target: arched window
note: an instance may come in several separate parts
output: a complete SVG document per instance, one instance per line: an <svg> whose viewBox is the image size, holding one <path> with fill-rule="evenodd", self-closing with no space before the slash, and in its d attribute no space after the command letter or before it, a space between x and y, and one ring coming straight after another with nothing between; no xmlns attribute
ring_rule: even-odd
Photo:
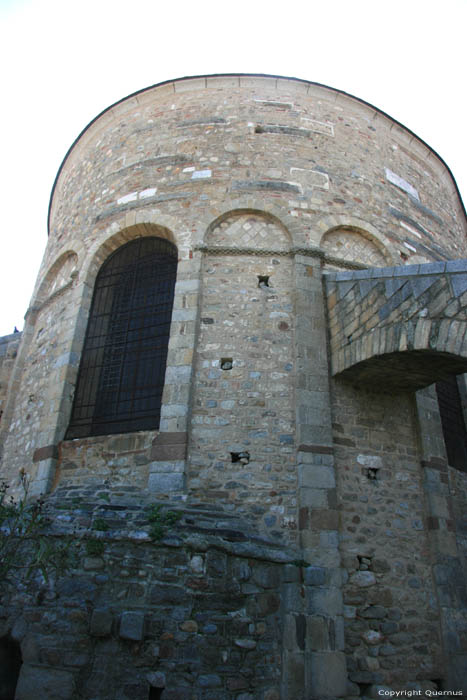
<svg viewBox="0 0 467 700"><path fill-rule="evenodd" d="M159 428L161 403L164 381L177 266L177 248L167 240L154 237L142 237L124 245L111 255L103 265L97 276L77 382L71 420L65 439L155 429Z"/></svg>
<svg viewBox="0 0 467 700"><path fill-rule="evenodd" d="M456 377L453 376L446 380L437 382L436 387L439 408L445 445L449 464L454 467L462 471L467 471L467 433L461 398Z"/></svg>

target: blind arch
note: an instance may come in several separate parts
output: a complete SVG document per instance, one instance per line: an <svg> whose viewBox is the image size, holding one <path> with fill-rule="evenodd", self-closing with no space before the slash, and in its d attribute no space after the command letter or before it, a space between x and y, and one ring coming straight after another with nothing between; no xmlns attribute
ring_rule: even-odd
<svg viewBox="0 0 467 700"><path fill-rule="evenodd" d="M159 428L161 403L164 382L178 258L176 246L167 240L155 237L142 237L123 245L106 260L97 275L79 370L70 423L65 439L155 429Z"/></svg>

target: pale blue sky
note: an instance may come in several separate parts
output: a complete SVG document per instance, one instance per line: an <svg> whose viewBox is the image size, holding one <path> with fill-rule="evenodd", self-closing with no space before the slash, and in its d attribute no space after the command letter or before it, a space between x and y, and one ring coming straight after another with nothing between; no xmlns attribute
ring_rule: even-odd
<svg viewBox="0 0 467 700"><path fill-rule="evenodd" d="M467 160L465 132L466 101L464 83L466 68L465 31L467 24L467 0L392 0L384 3L373 0L307 0L303 3L275 4L270 0L237 0L231 4L212 0L167 2L139 0L0 0L0 56L2 68L1 152L1 179L3 236L0 263L0 336L22 326L47 238L46 221L50 190L63 157L80 131L105 107L134 91L162 81L187 75L233 72L280 74L323 83L356 95L392 115L429 143L449 165L467 201Z"/></svg>

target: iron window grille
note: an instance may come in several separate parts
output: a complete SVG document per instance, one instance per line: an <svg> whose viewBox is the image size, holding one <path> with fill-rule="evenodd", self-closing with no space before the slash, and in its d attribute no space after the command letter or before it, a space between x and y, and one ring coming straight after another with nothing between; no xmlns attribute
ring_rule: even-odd
<svg viewBox="0 0 467 700"><path fill-rule="evenodd" d="M161 403L164 382L178 258L176 246L164 239L153 237L143 237L126 244L113 253L104 263L97 276L80 365L70 424L65 439L154 429L159 428Z"/></svg>

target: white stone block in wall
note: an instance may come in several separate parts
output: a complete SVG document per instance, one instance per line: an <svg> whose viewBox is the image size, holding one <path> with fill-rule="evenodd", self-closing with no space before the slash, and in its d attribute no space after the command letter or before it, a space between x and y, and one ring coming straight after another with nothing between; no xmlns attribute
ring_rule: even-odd
<svg viewBox="0 0 467 700"><path fill-rule="evenodd" d="M291 177L298 182L301 186L315 188L325 190L329 190L329 176L325 173L320 172L315 170L311 170L291 167L290 170Z"/></svg>
<svg viewBox="0 0 467 700"><path fill-rule="evenodd" d="M277 109L293 109L294 105L292 102L284 102L269 100L263 100L254 98L256 99L252 100L259 105L267 107L271 107Z"/></svg>
<svg viewBox="0 0 467 700"><path fill-rule="evenodd" d="M152 187L154 188L148 188L139 192L139 199L142 199L154 196L157 191L157 187Z"/></svg>
<svg viewBox="0 0 467 700"><path fill-rule="evenodd" d="M301 117L301 122L302 120L304 126L311 131L323 134L334 137L334 125L330 123L316 121L306 117Z"/></svg>
<svg viewBox="0 0 467 700"><path fill-rule="evenodd" d="M419 201L420 199L418 192L413 186L398 175L393 172L389 169L385 168L386 179L392 184L396 186L404 191Z"/></svg>
<svg viewBox="0 0 467 700"><path fill-rule="evenodd" d="M137 192L133 192L117 199L117 204L121 205L134 201L136 201L138 197L138 193Z"/></svg>
<svg viewBox="0 0 467 700"><path fill-rule="evenodd" d="M193 172L191 179L204 179L209 178L212 176L212 172L209 168L204 170L196 171Z"/></svg>

